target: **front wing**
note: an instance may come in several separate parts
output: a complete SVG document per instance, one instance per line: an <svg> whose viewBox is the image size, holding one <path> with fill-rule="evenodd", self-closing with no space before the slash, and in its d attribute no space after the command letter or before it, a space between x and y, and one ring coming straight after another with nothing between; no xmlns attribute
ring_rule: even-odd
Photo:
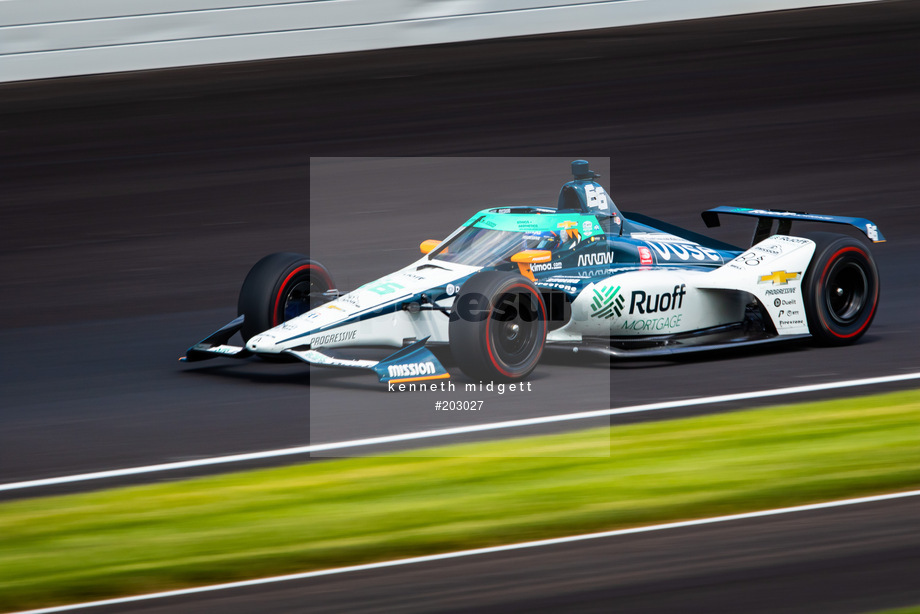
<svg viewBox="0 0 920 614"><path fill-rule="evenodd" d="M443 379L449 379L449 373L425 345L428 339L427 337L407 346L380 360L349 359L332 356L311 349L307 350L289 349L283 351L280 355L288 355L309 364L333 367L366 369L374 372L381 383L402 383ZM219 357L244 358L254 355L244 347L228 345L230 338L241 329L245 317L241 315L187 350L186 355L179 359L183 362L194 362Z"/></svg>

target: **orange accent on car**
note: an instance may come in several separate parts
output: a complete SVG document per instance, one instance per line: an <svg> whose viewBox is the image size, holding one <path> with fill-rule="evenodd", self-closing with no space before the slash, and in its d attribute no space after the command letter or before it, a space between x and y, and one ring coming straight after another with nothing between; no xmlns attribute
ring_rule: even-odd
<svg viewBox="0 0 920 614"><path fill-rule="evenodd" d="M429 239L424 241L420 245L420 249L423 254L428 254L436 247L442 242L438 240ZM446 248L444 251L446 252Z"/></svg>
<svg viewBox="0 0 920 614"><path fill-rule="evenodd" d="M511 261L517 263L536 263L549 262L552 258L552 253L548 250L525 250L516 253L511 257Z"/></svg>
<svg viewBox="0 0 920 614"><path fill-rule="evenodd" d="M552 253L547 250L524 250L514 254L511 258L512 262L517 263L521 274L532 281L536 281L530 265L533 263L549 262L552 258Z"/></svg>
<svg viewBox="0 0 920 614"><path fill-rule="evenodd" d="M442 379L446 379L450 378L450 373L444 373L444 374L419 377L406 378L394 379L389 380L389 383L402 383L420 381L427 380Z"/></svg>
<svg viewBox="0 0 920 614"><path fill-rule="evenodd" d="M525 277L529 279L534 282L537 281L531 269L530 263L524 263L518 262L519 272Z"/></svg>

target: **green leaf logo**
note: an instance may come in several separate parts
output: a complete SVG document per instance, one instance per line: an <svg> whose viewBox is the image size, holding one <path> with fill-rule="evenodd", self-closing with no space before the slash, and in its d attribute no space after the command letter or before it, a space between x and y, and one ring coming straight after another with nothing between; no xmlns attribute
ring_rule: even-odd
<svg viewBox="0 0 920 614"><path fill-rule="evenodd" d="M591 306L592 310L591 317L610 319L615 315L619 318L622 314L622 310L625 304L625 300L622 294L620 294L621 286L612 287L608 287L596 288L593 289L593 298Z"/></svg>

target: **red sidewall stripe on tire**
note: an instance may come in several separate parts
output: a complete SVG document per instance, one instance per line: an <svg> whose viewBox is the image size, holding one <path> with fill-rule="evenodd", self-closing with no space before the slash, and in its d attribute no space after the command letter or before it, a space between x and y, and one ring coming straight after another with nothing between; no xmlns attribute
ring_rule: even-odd
<svg viewBox="0 0 920 614"><path fill-rule="evenodd" d="M278 308L281 298L288 283L296 274L306 269L316 269L321 272L324 279L327 283L328 286L332 284L325 274L322 268L314 264L308 264L295 268L283 281L275 298L272 311L272 326L276 326L280 324L278 312Z"/></svg>
<svg viewBox="0 0 920 614"><path fill-rule="evenodd" d="M496 360L492 350L490 331L491 319L491 310L487 319L485 335L486 339L486 346L490 361L497 370L507 377L511 378L515 377L513 373L506 371ZM532 295L536 295L540 307L543 325L545 326L545 307L542 300L542 296L538 293L534 293L532 289L528 286L523 284L515 284L503 291L503 294L509 293L516 288L522 288Z"/></svg>
<svg viewBox="0 0 920 614"><path fill-rule="evenodd" d="M839 334L832 330L825 319L822 310L818 310L818 315L825 329L837 338L844 339L850 338L858 335L863 332L872 320L878 301L878 287L877 284L872 299L871 311L862 326L857 330L848 334ZM856 252L868 261L869 257L864 251L856 247L849 246L838 250L829 260L822 274L821 280L823 288L829 270L831 266L839 256L847 252Z"/></svg>

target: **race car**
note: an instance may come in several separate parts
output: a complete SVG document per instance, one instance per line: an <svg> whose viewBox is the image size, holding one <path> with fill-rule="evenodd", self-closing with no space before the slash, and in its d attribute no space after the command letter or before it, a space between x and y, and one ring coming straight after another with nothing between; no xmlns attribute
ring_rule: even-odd
<svg viewBox="0 0 920 614"><path fill-rule="evenodd" d="M840 345L856 342L869 328L879 303L879 273L865 242L844 234L817 232L801 236L790 234L794 220L849 225L861 231L872 243L885 241L877 226L866 219L779 210L721 206L702 213L707 228L720 225L720 215L748 216L757 219L751 247L744 249L635 213L623 213L616 207L585 159L571 164L573 179L562 186L555 207L516 204L480 210L444 239L421 242L422 258L399 270L344 294L338 291L329 272L321 264L297 253L276 253L261 259L248 273L240 290L237 318L187 350L182 360L190 362L219 357L299 360L312 365L373 370L381 382L399 383L446 379L450 374L429 348L447 346L459 370L476 381L514 381L527 377L537 366L545 349L596 352L618 358L653 357L810 337L819 344ZM379 361L348 356L347 349L358 347L399 348ZM239 332L242 345L229 342Z"/></svg>

